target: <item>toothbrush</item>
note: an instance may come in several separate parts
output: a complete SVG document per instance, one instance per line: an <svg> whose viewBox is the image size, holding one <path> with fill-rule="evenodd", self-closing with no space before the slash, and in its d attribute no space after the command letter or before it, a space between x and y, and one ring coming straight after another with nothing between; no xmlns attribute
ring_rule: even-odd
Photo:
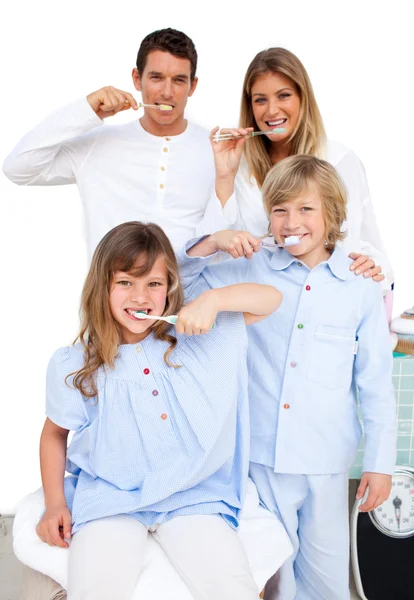
<svg viewBox="0 0 414 600"><path fill-rule="evenodd" d="M244 137L253 137L259 135L267 135L280 134L285 132L287 130L284 128L275 128L271 130L261 131L254 131L244 135L234 135L230 133L219 134L218 132L214 135L213 140L217 142L221 141L225 141L243 138Z"/></svg>
<svg viewBox="0 0 414 600"><path fill-rule="evenodd" d="M167 317L162 316L148 315L141 311L136 311L134 316L139 319L146 319L161 320L171 324L175 325L178 319L178 315L174 315L166 316ZM212 329L214 328L214 324L213 322Z"/></svg>
<svg viewBox="0 0 414 600"><path fill-rule="evenodd" d="M300 237L298 236L293 235L285 238L285 242L284 244L280 244L261 242L261 246L272 248L282 248L290 246L297 245L300 243Z"/></svg>
<svg viewBox="0 0 414 600"><path fill-rule="evenodd" d="M175 325L178 319L178 315L174 315L166 316L167 317L162 316L148 315L141 311L137 311L134 316L139 319L146 319L161 320L171 324Z"/></svg>
<svg viewBox="0 0 414 600"><path fill-rule="evenodd" d="M149 108L153 108L157 109L161 111L170 111L174 108L172 106L164 104L157 105L153 104L149 104L139 103L138 106L138 108L144 107Z"/></svg>

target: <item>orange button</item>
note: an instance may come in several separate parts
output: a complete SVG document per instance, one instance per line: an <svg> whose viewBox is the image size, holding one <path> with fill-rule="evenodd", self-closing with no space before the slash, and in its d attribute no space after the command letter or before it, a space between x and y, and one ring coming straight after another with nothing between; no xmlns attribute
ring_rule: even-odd
<svg viewBox="0 0 414 600"><path fill-rule="evenodd" d="M162 171L165 171L165 167L163 166L160 167Z"/></svg>
<svg viewBox="0 0 414 600"><path fill-rule="evenodd" d="M159 186L162 190L164 188L164 184L160 184L161 185Z"/></svg>
<svg viewBox="0 0 414 600"><path fill-rule="evenodd" d="M167 414L163 413L161 415L161 419L164 420L168 419L167 418Z"/></svg>
<svg viewBox="0 0 414 600"><path fill-rule="evenodd" d="M169 137L165 138L167 142L168 141L171 141L171 138L167 138Z"/></svg>
<svg viewBox="0 0 414 600"><path fill-rule="evenodd" d="M165 152L168 152L168 148L163 148L164 153Z"/></svg>
<svg viewBox="0 0 414 600"><path fill-rule="evenodd" d="M283 408L285 409L289 409L290 407L290 405L288 404L284 404Z"/></svg>

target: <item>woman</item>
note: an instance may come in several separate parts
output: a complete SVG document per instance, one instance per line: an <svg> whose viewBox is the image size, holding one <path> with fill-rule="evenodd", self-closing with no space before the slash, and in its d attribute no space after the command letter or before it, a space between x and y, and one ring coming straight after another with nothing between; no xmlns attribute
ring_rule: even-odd
<svg viewBox="0 0 414 600"><path fill-rule="evenodd" d="M258 53L250 65L244 78L239 129L221 130L236 135L244 135L254 130L268 131L276 128L280 130L277 134L255 136L246 143L247 137L217 142L213 140L219 128L212 129L211 136L215 162L216 176L215 192L210 199L203 222L200 226L200 233L212 233L208 224L214 223L214 231L221 228L247 230L255 236L263 236L267 230L267 219L262 203L261 188L266 175L272 166L290 155L299 154L310 154L326 160L333 165L343 180L348 193L347 220L344 225L347 235L341 246L357 261L350 267L381 282L384 278L383 289L389 290L393 281L392 269L386 256L376 222L363 165L354 153L341 144L327 140L323 123L308 74L299 59L291 52L282 48L271 48ZM374 258L369 260L358 253Z"/></svg>

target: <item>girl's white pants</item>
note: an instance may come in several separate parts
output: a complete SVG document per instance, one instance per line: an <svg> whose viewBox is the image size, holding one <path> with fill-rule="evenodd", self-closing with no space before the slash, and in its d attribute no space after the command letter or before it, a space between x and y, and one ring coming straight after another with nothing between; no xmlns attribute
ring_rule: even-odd
<svg viewBox="0 0 414 600"><path fill-rule="evenodd" d="M128 516L117 516L100 519L87 523L74 535L70 545L68 573L68 600L128 600L132 595L145 555L147 535L151 534L162 547L188 587L195 600L258 600L259 592L251 573L246 554L236 532L219 515L193 515L177 517L150 528Z"/></svg>

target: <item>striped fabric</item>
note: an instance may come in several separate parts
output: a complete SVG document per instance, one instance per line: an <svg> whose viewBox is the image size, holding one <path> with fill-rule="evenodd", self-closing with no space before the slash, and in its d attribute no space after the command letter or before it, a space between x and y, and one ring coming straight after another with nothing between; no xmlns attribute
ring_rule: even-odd
<svg viewBox="0 0 414 600"><path fill-rule="evenodd" d="M79 346L61 348L54 354L48 367L46 414L56 425L75 432L67 452L67 471L78 476L76 487L67 480L65 487L66 499L72 514L74 533L88 521L112 515L127 514L150 527L179 515L200 514L221 514L232 527L237 527L239 511L244 498L249 456L249 431L246 364L247 336L243 315L236 313L220 313L213 330L206 335L192 337L178 336L178 343L169 360L180 368L167 367L162 357L170 344L155 339L151 334L140 343L120 346L114 369L100 369L98 377L98 401L84 398L78 390L65 384L65 377L83 366L83 352Z"/></svg>

